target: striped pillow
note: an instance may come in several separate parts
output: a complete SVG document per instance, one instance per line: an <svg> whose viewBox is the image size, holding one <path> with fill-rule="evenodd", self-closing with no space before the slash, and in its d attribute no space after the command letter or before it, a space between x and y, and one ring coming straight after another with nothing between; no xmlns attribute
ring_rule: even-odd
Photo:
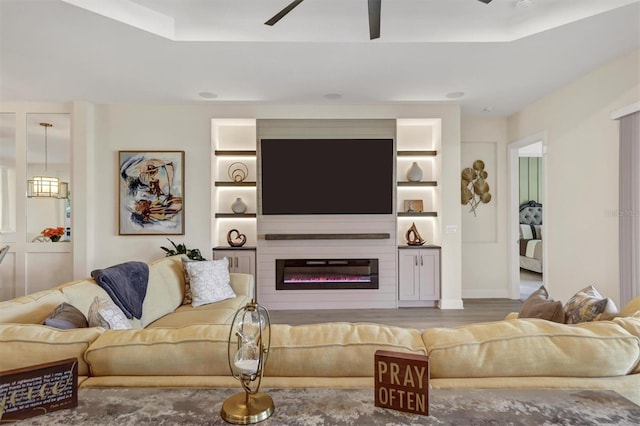
<svg viewBox="0 0 640 426"><path fill-rule="evenodd" d="M543 240L542 239L542 225L531 225L533 230L533 235L535 239Z"/></svg>

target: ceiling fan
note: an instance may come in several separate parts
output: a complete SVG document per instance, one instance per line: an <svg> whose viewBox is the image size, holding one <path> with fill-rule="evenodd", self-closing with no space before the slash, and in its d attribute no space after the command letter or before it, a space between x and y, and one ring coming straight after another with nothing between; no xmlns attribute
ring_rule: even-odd
<svg viewBox="0 0 640 426"><path fill-rule="evenodd" d="M380 38L381 5L381 0L368 0L368 10L369 22L370 40ZM273 26L275 24L300 4L304 0L294 0L271 18L265 22L265 25ZM488 5L492 0L477 0Z"/></svg>

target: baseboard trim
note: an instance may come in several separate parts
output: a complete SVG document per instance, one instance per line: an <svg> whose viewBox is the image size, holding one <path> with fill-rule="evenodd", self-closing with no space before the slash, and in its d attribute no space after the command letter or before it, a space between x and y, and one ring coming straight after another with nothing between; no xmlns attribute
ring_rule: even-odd
<svg viewBox="0 0 640 426"><path fill-rule="evenodd" d="M439 309L464 309L463 303L463 299L441 299L438 304Z"/></svg>

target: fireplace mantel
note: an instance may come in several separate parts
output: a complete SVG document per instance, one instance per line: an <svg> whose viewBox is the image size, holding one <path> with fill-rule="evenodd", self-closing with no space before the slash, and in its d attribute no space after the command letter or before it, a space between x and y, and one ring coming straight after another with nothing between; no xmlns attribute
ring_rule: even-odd
<svg viewBox="0 0 640 426"><path fill-rule="evenodd" d="M391 233L304 233L302 234L265 234L265 240L351 240L374 239L391 239Z"/></svg>

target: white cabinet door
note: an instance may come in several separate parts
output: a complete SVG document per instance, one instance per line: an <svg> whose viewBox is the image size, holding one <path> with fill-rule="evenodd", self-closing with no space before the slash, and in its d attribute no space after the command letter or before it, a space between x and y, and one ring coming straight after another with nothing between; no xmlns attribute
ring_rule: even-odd
<svg viewBox="0 0 640 426"><path fill-rule="evenodd" d="M439 300L440 292L440 253L439 249L433 249L425 248L423 249L403 249L399 250L399 274L398 296L400 302L408 302L435 301ZM408 306L419 306L417 305L405 305Z"/></svg>
<svg viewBox="0 0 640 426"><path fill-rule="evenodd" d="M226 258L228 259L229 267L229 271L233 273L234 257L235 253L233 251L215 250L213 252L213 260L220 260Z"/></svg>
<svg viewBox="0 0 640 426"><path fill-rule="evenodd" d="M399 300L419 300L420 296L420 286L418 264L418 250L401 250L399 254L399 272L398 276L399 280Z"/></svg>
<svg viewBox="0 0 640 426"><path fill-rule="evenodd" d="M418 265L420 280L420 300L439 300L439 279L440 273L439 268L440 264L439 257L439 251L437 250L421 249L423 250L419 250L418 259L419 267Z"/></svg>
<svg viewBox="0 0 640 426"><path fill-rule="evenodd" d="M227 257L229 264L229 271L233 273L245 273L255 275L255 268L256 258L254 250L213 250L213 257L215 261Z"/></svg>
<svg viewBox="0 0 640 426"><path fill-rule="evenodd" d="M256 257L254 251L239 251L235 253L234 264L234 272L250 274L255 276L255 271Z"/></svg>

